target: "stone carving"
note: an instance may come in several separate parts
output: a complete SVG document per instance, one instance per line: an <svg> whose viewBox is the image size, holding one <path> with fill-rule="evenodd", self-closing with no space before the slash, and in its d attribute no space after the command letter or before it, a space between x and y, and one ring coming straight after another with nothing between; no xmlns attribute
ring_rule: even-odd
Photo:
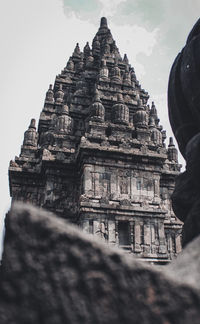
<svg viewBox="0 0 200 324"><path fill-rule="evenodd" d="M72 129L72 119L69 115L69 107L67 105L63 105L59 116L56 118L55 125L55 131L58 133L62 134L67 134L71 133Z"/></svg>
<svg viewBox="0 0 200 324"><path fill-rule="evenodd" d="M32 119L30 125L28 129L24 134L24 138L23 145L30 146L37 146L37 134L35 124L36 123L35 119Z"/></svg>
<svg viewBox="0 0 200 324"><path fill-rule="evenodd" d="M95 93L95 95L93 100L93 104L91 106L91 112L92 120L94 120L98 121L103 122L105 118L105 109L101 102L100 96L98 91L96 88Z"/></svg>
<svg viewBox="0 0 200 324"><path fill-rule="evenodd" d="M56 103L63 103L64 91L63 93L62 87L62 83L61 85L60 83L59 88L55 94L56 99Z"/></svg>
<svg viewBox="0 0 200 324"><path fill-rule="evenodd" d="M52 103L54 102L54 94L51 83L48 90L48 92L47 90L45 101Z"/></svg>
<svg viewBox="0 0 200 324"><path fill-rule="evenodd" d="M117 104L114 105L112 109L113 110L114 120L117 123L128 124L129 122L129 109L124 103L123 97L122 94L119 93L117 97Z"/></svg>
<svg viewBox="0 0 200 324"><path fill-rule="evenodd" d="M139 106L137 111L134 116L134 122L135 126L140 127L147 127L148 122L148 118L147 114L145 110L141 99L139 99L138 102L138 106Z"/></svg>
<svg viewBox="0 0 200 324"><path fill-rule="evenodd" d="M122 59L105 18L102 17L99 29L92 43L92 49L87 42L82 52L78 43L66 66L56 78L53 87L49 88L40 117L37 130L32 125L25 135L26 139L19 155L11 165L9 171L10 190L13 200L27 201L54 212L60 217L67 219L77 224L87 232L95 234L94 229L104 223L106 232L103 239L109 244L118 246L117 221L121 224L121 228L130 228L137 221L135 233L138 241L133 243L134 234L132 229L132 240L127 238L129 252L150 262L165 263L169 262L177 253L167 253L167 240L163 234L168 228L173 235L180 235L182 224L175 216L171 207L170 196L174 187L175 177L179 174L180 168L177 158L177 152L171 141L167 150L165 146L166 133L159 124L158 114L154 102L150 109L147 105L149 95L140 85L134 70L129 63L126 55ZM152 246L143 249L139 243L139 226L145 219L153 224L160 220L159 245L154 254Z"/></svg>
<svg viewBox="0 0 200 324"><path fill-rule="evenodd" d="M159 128L156 128L154 117L150 116L149 122L149 126L151 134L151 140L157 144L157 145L162 146L162 133L157 129ZM175 146L174 147L175 149Z"/></svg>

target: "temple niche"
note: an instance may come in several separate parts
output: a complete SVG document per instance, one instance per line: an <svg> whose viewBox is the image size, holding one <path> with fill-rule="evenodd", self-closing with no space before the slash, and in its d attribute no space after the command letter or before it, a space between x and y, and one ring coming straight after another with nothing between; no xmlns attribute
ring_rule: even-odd
<svg viewBox="0 0 200 324"><path fill-rule="evenodd" d="M34 119L25 133L20 155L11 161L9 169L10 193L13 201L18 200L40 206L77 225L85 232L112 245L122 247L125 253L130 253L145 261L161 264L167 263L181 251L181 234L182 224L175 216L172 210L170 198L175 184L175 177L180 173L177 151L171 137L168 148L165 143L166 135L160 124L155 103L148 105L149 95L141 86L126 54L122 57L107 25L107 20L102 17L99 29L91 45L87 42L82 52L78 43L63 70L56 78L53 86L48 87L37 130Z"/></svg>

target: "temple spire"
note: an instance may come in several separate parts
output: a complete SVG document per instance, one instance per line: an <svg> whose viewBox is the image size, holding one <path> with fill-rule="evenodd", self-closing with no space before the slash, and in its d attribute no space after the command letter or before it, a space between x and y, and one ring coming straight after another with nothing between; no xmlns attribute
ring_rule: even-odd
<svg viewBox="0 0 200 324"><path fill-rule="evenodd" d="M107 23L107 20L104 16L103 18L102 16L100 24L100 28L105 27L103 28L108 27Z"/></svg>

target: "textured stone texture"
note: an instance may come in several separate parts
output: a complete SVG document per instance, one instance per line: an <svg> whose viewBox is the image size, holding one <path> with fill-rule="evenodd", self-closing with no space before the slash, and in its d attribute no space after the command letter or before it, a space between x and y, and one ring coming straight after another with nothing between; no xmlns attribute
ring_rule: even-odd
<svg viewBox="0 0 200 324"><path fill-rule="evenodd" d="M170 267L164 267L161 274L155 267L146 266L132 257L124 255L120 250L112 249L106 244L99 242L52 214L39 209L18 204L14 206L6 219L6 232L0 278L0 324L58 324L71 323L75 324L86 323L141 323L172 324L199 323L200 315L200 297L199 274L200 258L198 250L200 238L193 242ZM191 268L193 272L191 279Z"/></svg>
<svg viewBox="0 0 200 324"><path fill-rule="evenodd" d="M10 163L9 172L10 191L13 201L24 201L48 209L57 215L79 225L85 232L94 234L112 245L123 246L126 251L151 262L168 263L180 250L180 239L182 224L176 217L172 211L170 198L174 188L175 177L179 174L180 166L178 162L177 151L171 139L167 148L165 143L166 133L160 124L155 104L148 105L149 95L141 86L136 77L134 69L130 64L126 55L122 58L114 40L105 18L103 18L91 46L87 43L82 52L77 44L73 53L63 70L56 77L54 86L50 86L47 91L37 130L33 119L24 136L24 140L19 157Z"/></svg>

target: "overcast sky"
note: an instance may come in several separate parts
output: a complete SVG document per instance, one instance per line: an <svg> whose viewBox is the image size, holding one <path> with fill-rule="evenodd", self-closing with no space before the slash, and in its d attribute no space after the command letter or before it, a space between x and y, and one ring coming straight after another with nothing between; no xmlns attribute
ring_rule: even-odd
<svg viewBox="0 0 200 324"><path fill-rule="evenodd" d="M200 13L200 0L194 0L67 0L0 0L0 37L1 41L0 70L1 118L0 136L1 142L0 176L1 181L0 192L0 209L1 221L10 204L8 184L8 165L10 160L19 155L24 133L32 117L38 119L43 106L45 94L49 84L54 83L55 77L65 65L77 42L83 47L87 41L91 42L99 26L100 17L107 16L108 23L121 54L127 53L131 65L135 68L137 77L143 88L149 92L157 107L161 123L167 131L168 137L172 135L168 120L166 99L169 71L175 57L184 45L187 35L198 18ZM180 155L180 161L183 161Z"/></svg>

